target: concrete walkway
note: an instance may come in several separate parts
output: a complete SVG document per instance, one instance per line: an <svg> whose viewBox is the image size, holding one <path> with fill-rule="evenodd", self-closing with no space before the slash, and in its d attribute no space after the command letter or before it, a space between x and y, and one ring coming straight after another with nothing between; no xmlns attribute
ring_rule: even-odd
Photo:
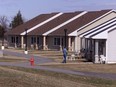
<svg viewBox="0 0 116 87"><path fill-rule="evenodd" d="M87 72L76 71L70 70L60 69L56 68L52 68L41 66L31 66L29 62L10 62L12 63L4 62L0 62L0 66L1 65L16 66L28 68L38 69L43 70L51 71L63 73L70 74L80 75L84 76L88 76L102 78L107 79L116 80L116 74L109 74L103 73L105 74L101 73ZM34 58L36 62L34 63L39 64L52 62L54 61L47 58L42 58L38 56L28 55L24 55L26 54L11 51L5 50L4 49L4 54L11 55L15 56L28 58L33 57L34 57Z"/></svg>

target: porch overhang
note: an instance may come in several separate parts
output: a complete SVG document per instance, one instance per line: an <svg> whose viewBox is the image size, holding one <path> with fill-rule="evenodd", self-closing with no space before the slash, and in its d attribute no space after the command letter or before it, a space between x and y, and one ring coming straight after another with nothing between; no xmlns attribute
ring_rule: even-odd
<svg viewBox="0 0 116 87"><path fill-rule="evenodd" d="M86 36L84 37L86 38L99 39L107 39L108 37L108 31L112 30L112 29L116 28L116 25L113 25L113 26L109 28L109 27L105 29L101 29L101 31L96 31L93 33Z"/></svg>
<svg viewBox="0 0 116 87"><path fill-rule="evenodd" d="M112 29L116 27L115 24L116 26L116 18L112 18L114 19L111 19L108 21L93 28L79 35L79 37L80 37L83 38L81 37L87 38L100 39L107 39L107 32Z"/></svg>

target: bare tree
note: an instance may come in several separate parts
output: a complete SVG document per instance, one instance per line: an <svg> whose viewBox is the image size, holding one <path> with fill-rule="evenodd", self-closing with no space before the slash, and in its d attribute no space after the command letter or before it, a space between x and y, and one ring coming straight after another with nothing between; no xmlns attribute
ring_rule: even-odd
<svg viewBox="0 0 116 87"><path fill-rule="evenodd" d="M2 40L2 46L4 46L4 38L5 40L4 34L8 29L8 22L9 22L6 16L0 16L0 37Z"/></svg>
<svg viewBox="0 0 116 87"><path fill-rule="evenodd" d="M0 16L0 24L2 28L6 31L8 30L8 27L9 23L8 25L9 21L6 16Z"/></svg>

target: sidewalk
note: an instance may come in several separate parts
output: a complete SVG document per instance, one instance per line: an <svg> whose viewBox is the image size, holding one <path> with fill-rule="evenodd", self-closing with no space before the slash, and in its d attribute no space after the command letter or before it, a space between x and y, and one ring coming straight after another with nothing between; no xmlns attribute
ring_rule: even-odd
<svg viewBox="0 0 116 87"><path fill-rule="evenodd" d="M13 56L22 57L23 59L23 57L28 59L33 58L34 58L35 62L35 64L39 64L46 63L53 62L53 60L46 58L45 58L38 56L27 54L29 55L22 53L24 52L19 51L18 53L18 50L5 50L3 51L4 53L5 54Z"/></svg>
<svg viewBox="0 0 116 87"><path fill-rule="evenodd" d="M51 68L43 66L35 65L36 66L31 66L29 62L15 62L17 63L13 62L9 63L10 62L0 62L0 65L17 66L20 67L31 68L35 69L46 70L56 72L70 74L72 74L84 76L88 76L102 78L107 79L116 80L116 74L109 74L103 73L105 74L101 73L87 72L76 71L72 70L61 69L55 68ZM33 56L36 62L34 63L37 64L41 64L39 65L44 64L53 64L53 61L47 58L41 58L38 56ZM6 50L4 50L5 54L9 54L15 56L19 56L23 57L28 58L32 57L32 55L26 55L22 53L21 53L14 51L16 52L11 51L13 52ZM63 64L61 63L56 63L59 64Z"/></svg>
<svg viewBox="0 0 116 87"><path fill-rule="evenodd" d="M3 65L14 66L27 68L31 68L36 69L45 70L49 71L62 73L69 74L79 75L83 76L87 76L100 78L114 80L116 80L116 74L109 74L103 73L105 74L101 73L87 72L76 71L63 69L54 68L50 68L42 66L32 66L28 63L12 63L0 62L0 65Z"/></svg>

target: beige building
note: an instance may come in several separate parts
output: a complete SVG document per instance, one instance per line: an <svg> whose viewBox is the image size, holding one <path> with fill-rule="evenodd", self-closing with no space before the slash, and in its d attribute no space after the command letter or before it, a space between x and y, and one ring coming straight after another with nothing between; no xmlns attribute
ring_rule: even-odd
<svg viewBox="0 0 116 87"><path fill-rule="evenodd" d="M8 39L9 45L9 46L16 47L25 48L25 36L26 32L25 29L27 29L28 43L27 42L28 48L28 49L32 49L47 50L62 50L62 49L65 45L65 34L64 29L67 29L66 36L66 47L67 47L69 51L80 51L81 47L82 47L81 42L82 40L78 36L91 29L105 22L110 19L111 19L116 16L115 11L111 10L103 10L99 11L84 11L64 13L58 13L42 14L34 18L19 26L6 33Z"/></svg>
<svg viewBox="0 0 116 87"><path fill-rule="evenodd" d="M110 19L103 23L85 32L84 32L80 35L79 36L82 40L81 44L83 44L83 46L80 46L85 49L86 54L86 58L93 61L93 62L98 63L116 63L115 54L115 48L116 50L115 43L115 38L114 40L116 33L115 31L116 27L116 16L113 17L115 18Z"/></svg>

